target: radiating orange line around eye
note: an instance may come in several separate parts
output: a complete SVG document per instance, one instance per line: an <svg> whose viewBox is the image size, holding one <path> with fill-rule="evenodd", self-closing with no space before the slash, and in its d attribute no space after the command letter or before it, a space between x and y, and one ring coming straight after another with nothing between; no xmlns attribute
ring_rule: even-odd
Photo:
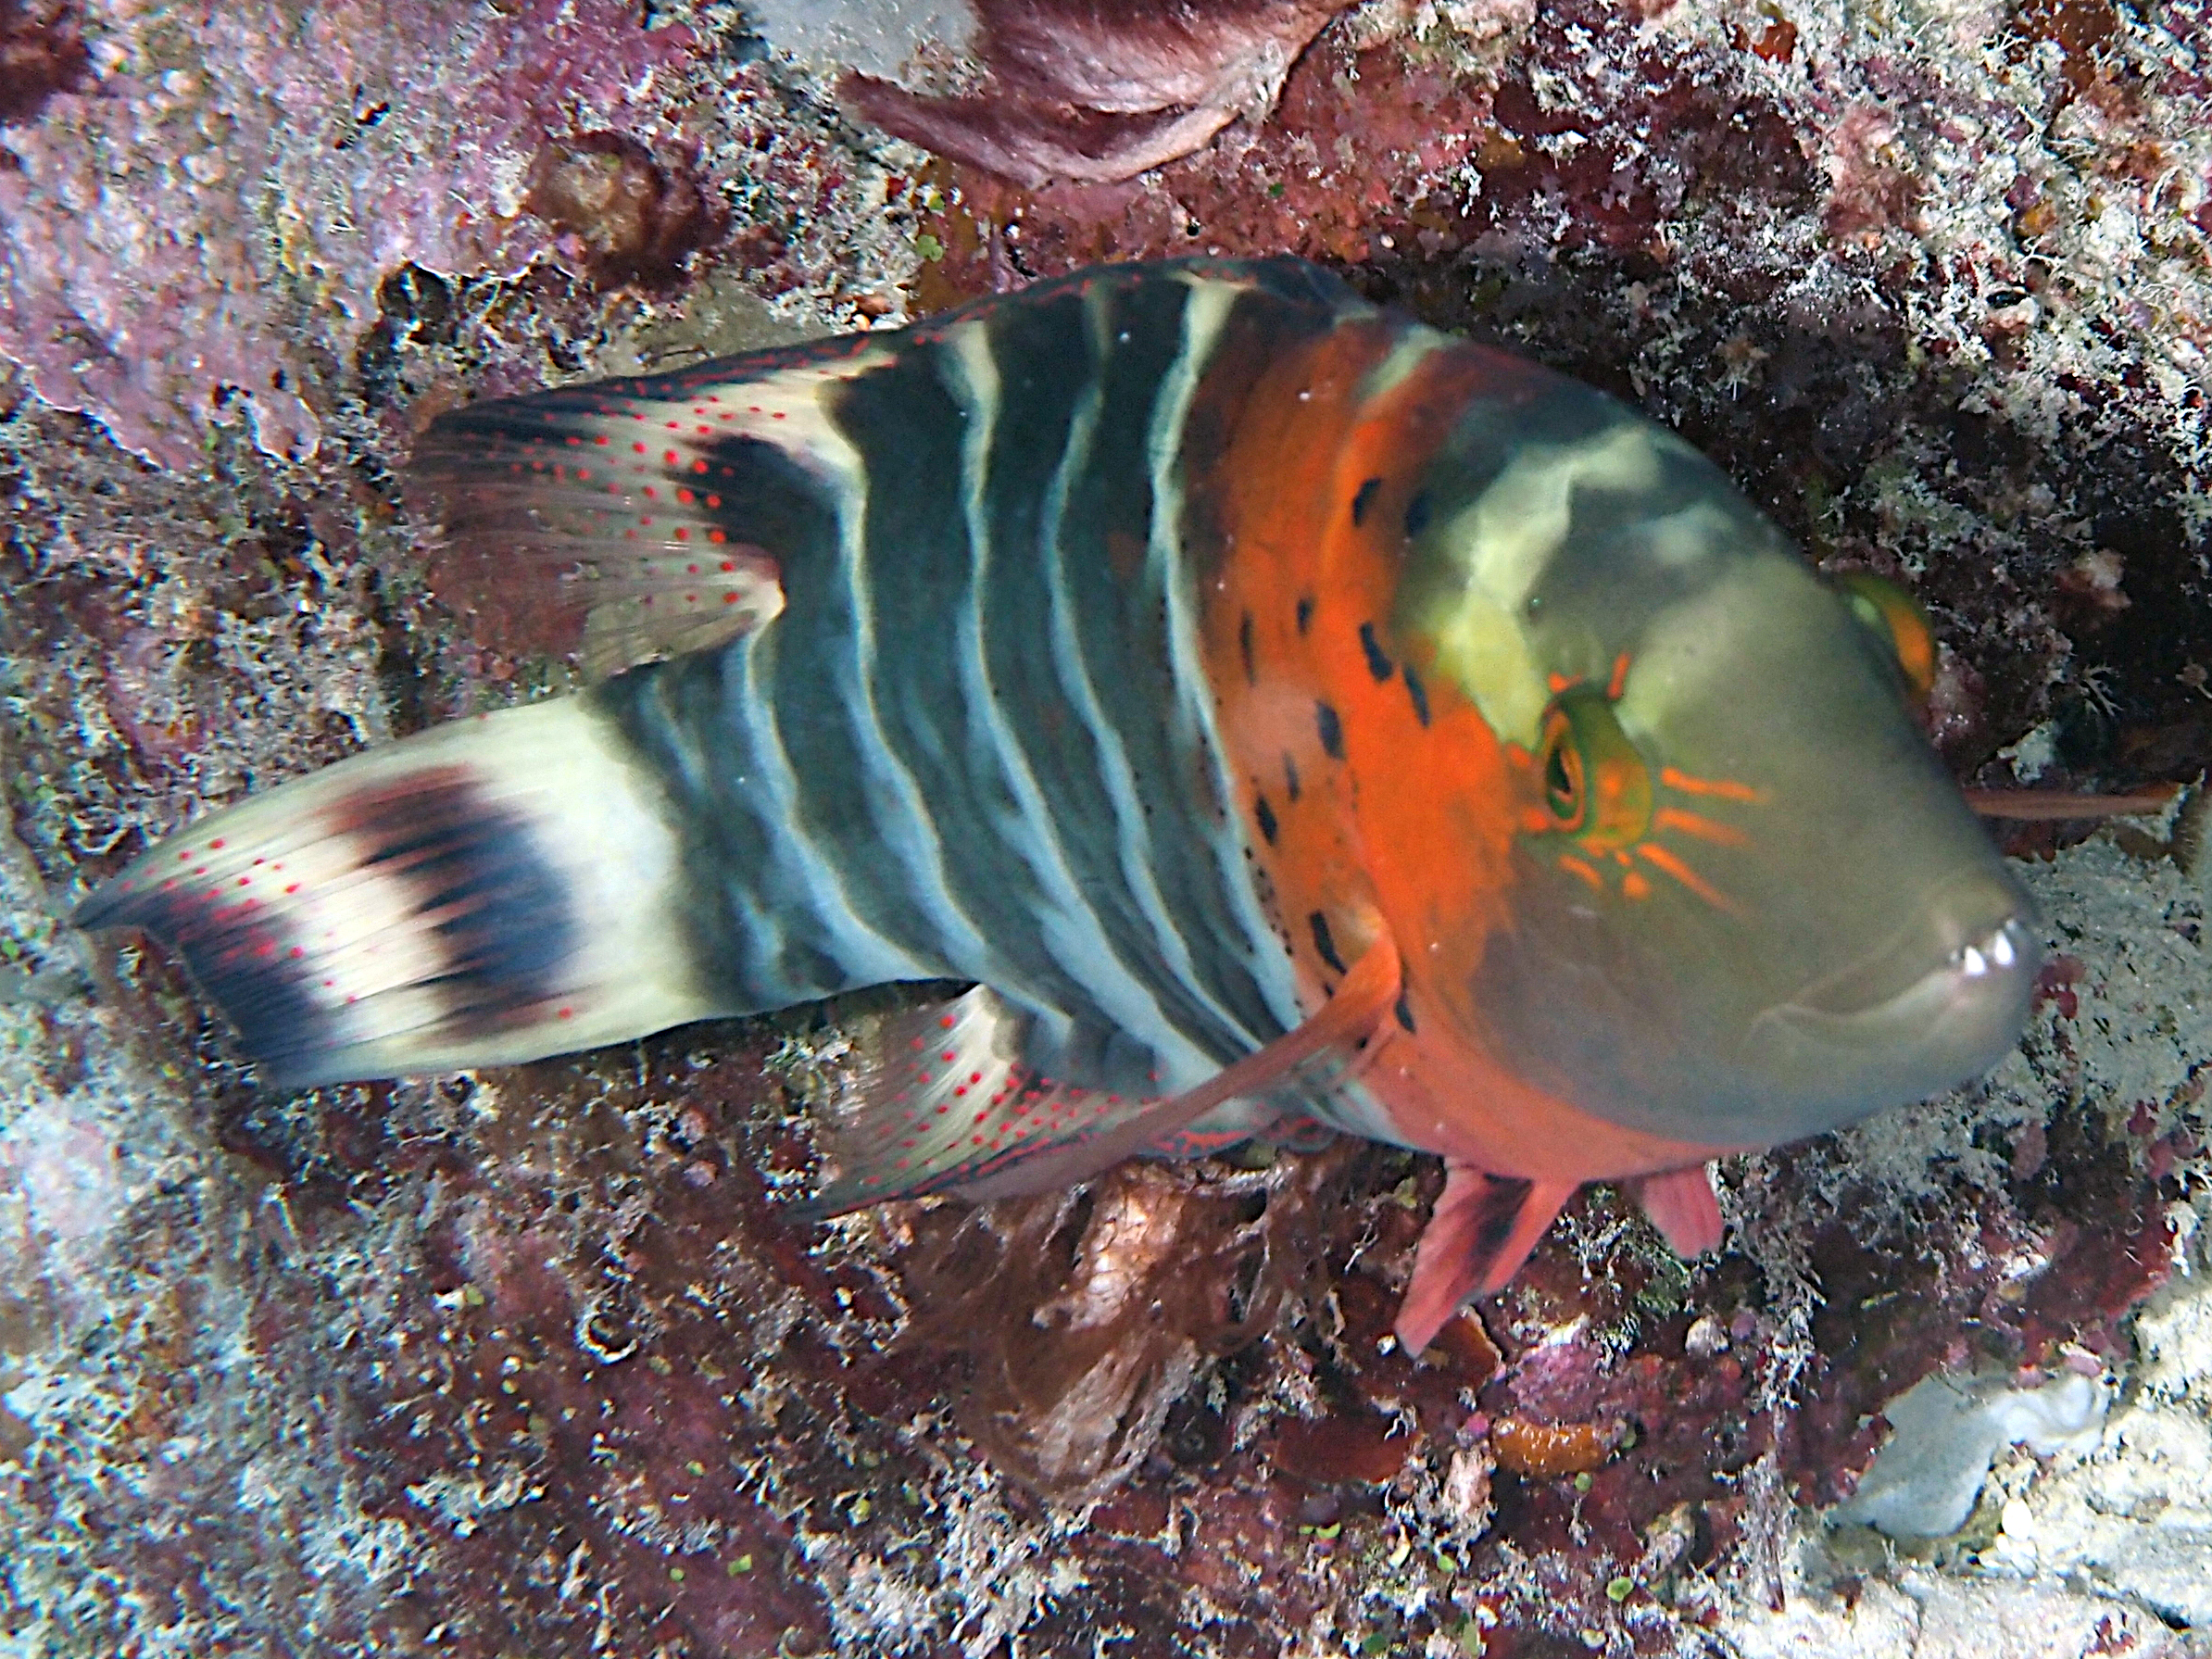
<svg viewBox="0 0 2212 1659"><path fill-rule="evenodd" d="M1613 668L1606 694L1610 700L1617 702L1623 694L1630 664L1629 653L1624 652L1617 657Z"/></svg>
<svg viewBox="0 0 2212 1659"><path fill-rule="evenodd" d="M1636 848L1638 856L1716 909L1729 914L1741 914L1741 907L1717 890L1673 854L1662 848L1644 842Z"/></svg>
<svg viewBox="0 0 2212 1659"><path fill-rule="evenodd" d="M1555 859L1558 867L1584 881L1595 891L1602 893L1604 889L1603 880L1599 872L1587 862L1571 855L1561 854Z"/></svg>
<svg viewBox="0 0 2212 1659"><path fill-rule="evenodd" d="M1664 806L1653 812L1653 823L1654 829L1672 830L1719 846L1738 848L1749 845L1751 837L1740 830L1696 814Z"/></svg>
<svg viewBox="0 0 2212 1659"><path fill-rule="evenodd" d="M1662 769L1659 781L1665 786L1692 796L1704 796L1753 804L1766 804L1766 792L1753 786L1729 780L1697 778L1669 766Z"/></svg>

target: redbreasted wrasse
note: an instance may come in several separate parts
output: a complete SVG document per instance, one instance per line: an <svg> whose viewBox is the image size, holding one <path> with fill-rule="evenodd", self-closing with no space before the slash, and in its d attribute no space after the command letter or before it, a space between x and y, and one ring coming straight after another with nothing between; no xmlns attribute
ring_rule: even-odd
<svg viewBox="0 0 2212 1659"><path fill-rule="evenodd" d="M455 723L346 761L214 815L146 855L83 903L82 925L141 925L173 944L274 1082L291 1086L518 1062L892 981L961 980L975 989L901 1017L834 1132L826 1211L915 1192L995 1195L1071 1182L1136 1151L1187 1152L1306 1123L1443 1154L1449 1179L1419 1248L1399 1333L1417 1351L1467 1295L1502 1286L1579 1183L1623 1180L1679 1250L1719 1242L1710 1158L1820 1132L1977 1075L2017 1040L2037 965L2025 899L1910 719L1904 697L1929 648L1901 595L1824 584L1718 471L1678 439L1590 388L1373 307L1312 267L1279 261L1145 264L1086 271L912 327L482 405L441 417L420 446L415 480L443 503L447 533L592 596L586 657L608 675L578 695Z"/></svg>

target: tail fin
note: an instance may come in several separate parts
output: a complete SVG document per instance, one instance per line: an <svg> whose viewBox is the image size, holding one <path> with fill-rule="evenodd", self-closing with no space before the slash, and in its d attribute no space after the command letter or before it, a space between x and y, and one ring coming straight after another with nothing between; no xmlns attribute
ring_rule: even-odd
<svg viewBox="0 0 2212 1659"><path fill-rule="evenodd" d="M228 1015L273 1085L290 1087L514 1062L631 1037L719 1012L687 949L679 902L679 848L648 772L625 757L612 730L583 699L569 698L456 723L346 760L209 817L156 848L85 899L73 919L80 927L141 926L178 950L197 982Z"/></svg>

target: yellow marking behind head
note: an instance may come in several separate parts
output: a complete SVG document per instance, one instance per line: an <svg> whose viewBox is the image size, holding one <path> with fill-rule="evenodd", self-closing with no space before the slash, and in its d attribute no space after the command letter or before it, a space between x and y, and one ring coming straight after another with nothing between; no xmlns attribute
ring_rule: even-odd
<svg viewBox="0 0 2212 1659"><path fill-rule="evenodd" d="M1528 446L1440 533L1444 546L1461 557L1463 585L1419 623L1437 642L1438 663L1467 691L1501 738L1533 745L1549 699L1547 677L1530 647L1524 611L1529 596L1570 533L1577 492L1585 487L1620 493L1649 489L1658 483L1665 434L1637 423L1610 427L1581 444Z"/></svg>

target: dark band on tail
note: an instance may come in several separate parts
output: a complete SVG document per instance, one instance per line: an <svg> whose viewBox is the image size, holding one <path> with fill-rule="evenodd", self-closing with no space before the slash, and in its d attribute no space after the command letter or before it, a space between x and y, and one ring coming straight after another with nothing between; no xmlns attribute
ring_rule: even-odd
<svg viewBox="0 0 2212 1659"><path fill-rule="evenodd" d="M195 980L234 1023L245 1049L281 1087L304 1087L348 1075L344 1053L363 1037L434 1027L443 1041L464 1040L544 1016L578 940L562 883L540 857L522 818L483 790L469 767L449 764L393 780L370 781L337 797L283 838L258 843L221 836L164 851L175 873L138 868L91 896L72 918L80 927L141 926L177 949Z"/></svg>
<svg viewBox="0 0 2212 1659"><path fill-rule="evenodd" d="M353 837L361 849L363 875L403 879L412 893L411 913L423 919L443 950L447 967L431 981L444 988L448 1008L443 1024L457 1036L471 1037L504 1028L559 994L558 971L578 944L563 883L538 857L522 818L485 798L466 768L453 767L410 779L404 788L366 789L340 800L332 814L332 829Z"/></svg>

